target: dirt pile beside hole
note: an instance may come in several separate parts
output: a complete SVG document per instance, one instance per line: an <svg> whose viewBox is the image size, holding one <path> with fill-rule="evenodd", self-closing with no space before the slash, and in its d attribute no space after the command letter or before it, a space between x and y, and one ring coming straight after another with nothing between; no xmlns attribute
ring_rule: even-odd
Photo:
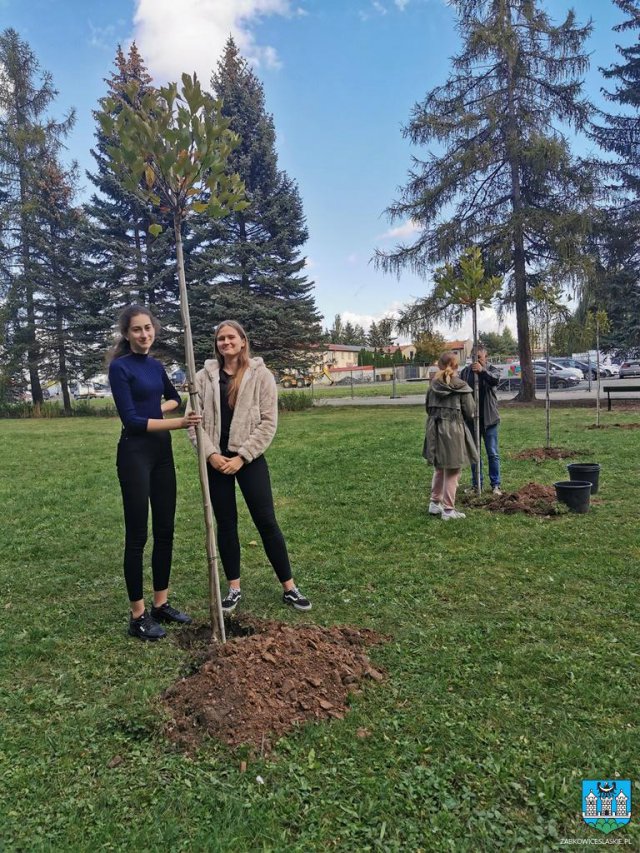
<svg viewBox="0 0 640 853"><path fill-rule="evenodd" d="M551 447L541 447L524 450L513 455L512 458L516 460L532 460L538 462L543 462L547 460L556 460L574 458L584 454L580 452L563 448Z"/></svg>
<svg viewBox="0 0 640 853"><path fill-rule="evenodd" d="M181 642L182 647L190 645L197 671L175 683L162 697L172 719L166 726L167 737L187 750L197 746L205 734L222 741L232 747L246 744L261 752L268 752L279 738L298 724L313 720L342 719L348 710L348 697L366 680L383 681L387 675L379 668L374 667L364 651L366 646L384 641L385 637L367 629L347 627L294 626L244 616L230 621L227 643L223 645L205 644L210 635L209 628L192 628Z"/></svg>
<svg viewBox="0 0 640 853"><path fill-rule="evenodd" d="M635 429L640 429L640 423L635 422L633 423L629 423L621 424L619 423L603 425L596 425L594 424L587 427L587 429L593 430L594 429L613 429L613 428L630 430Z"/></svg>
<svg viewBox="0 0 640 853"><path fill-rule="evenodd" d="M479 508L485 508L491 511L509 514L520 512L530 515L545 516L553 516L562 514L566 511L565 507L557 502L555 488L535 483L529 483L515 492L505 492L501 495L483 495L479 496L468 494L462 496L461 502L467 506Z"/></svg>

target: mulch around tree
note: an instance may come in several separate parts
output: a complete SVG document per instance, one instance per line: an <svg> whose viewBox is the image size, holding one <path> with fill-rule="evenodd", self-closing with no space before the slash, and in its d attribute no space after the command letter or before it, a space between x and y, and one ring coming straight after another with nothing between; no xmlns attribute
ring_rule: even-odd
<svg viewBox="0 0 640 853"><path fill-rule="evenodd" d="M542 462L548 460L556 460L574 458L584 454L580 452L564 448L552 447L538 447L524 450L512 455L512 458L516 460L532 460L538 462Z"/></svg>
<svg viewBox="0 0 640 853"><path fill-rule="evenodd" d="M379 667L373 666L365 651L366 647L389 639L368 629L345 626L323 627L312 625L290 625L272 621L265 621L243 614L227 622L227 644L221 645L210 642L211 628L203 626L183 630L175 636L179 644L191 652L194 672L178 681L164 693L162 699L172 719L165 728L168 738L187 751L196 748L206 734L234 748L246 744L256 753L267 754L278 739L299 724L330 719L342 719L348 711L349 694L360 692L364 681L383 682L387 674Z"/></svg>
<svg viewBox="0 0 640 853"><path fill-rule="evenodd" d="M461 496L460 502L466 506L477 508L484 508L494 512L509 514L520 512L530 515L549 517L564 514L567 510L565 506L558 503L554 486L547 486L531 482L514 492L505 492L501 495L484 495L466 494Z"/></svg>

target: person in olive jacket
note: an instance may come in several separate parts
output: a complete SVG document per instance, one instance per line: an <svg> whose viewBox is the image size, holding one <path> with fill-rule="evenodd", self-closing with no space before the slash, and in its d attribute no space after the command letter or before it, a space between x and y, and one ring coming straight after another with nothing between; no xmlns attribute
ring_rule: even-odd
<svg viewBox="0 0 640 853"><path fill-rule="evenodd" d="M477 461L477 452L473 438L465 422L473 419L475 409L472 388L457 376L458 358L452 351L442 353L438 362L438 370L433 379L425 401L428 415L423 455L435 468L432 480L429 514L448 520L465 518L465 514L455 510L455 497L462 467Z"/></svg>

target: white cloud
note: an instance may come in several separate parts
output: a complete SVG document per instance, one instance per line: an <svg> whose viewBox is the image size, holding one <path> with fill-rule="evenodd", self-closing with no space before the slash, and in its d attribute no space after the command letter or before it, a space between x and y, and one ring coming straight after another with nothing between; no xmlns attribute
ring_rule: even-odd
<svg viewBox="0 0 640 853"><path fill-rule="evenodd" d="M494 309L489 308L480 311L478 315L478 330L480 333L485 332L494 332L501 333L507 326L517 337L517 330L515 314L511 312L507 314L500 320L497 315ZM459 327L445 327L445 334L454 338L468 339L472 337L472 320L470 311Z"/></svg>
<svg viewBox="0 0 640 853"><path fill-rule="evenodd" d="M419 232L421 229L418 223L411 219L398 227L392 228L377 237L378 240L395 239L403 239Z"/></svg>
<svg viewBox="0 0 640 853"><path fill-rule="evenodd" d="M88 41L89 46L97 49L112 51L117 40L118 42L116 26L112 24L102 27L94 25L90 20L87 22L90 33L90 37ZM124 22L119 19L118 24L121 29Z"/></svg>
<svg viewBox="0 0 640 853"><path fill-rule="evenodd" d="M279 61L276 50L271 46L258 44L252 29L261 18L275 15L287 17L300 16L304 11L290 0L179 0L136 0L136 11L134 17L134 38L152 76L158 81L179 80L182 72L197 73L203 84L207 85L229 35L233 37L242 55L256 65L279 67Z"/></svg>
<svg viewBox="0 0 640 853"><path fill-rule="evenodd" d="M360 325L368 332L372 322L378 322L385 317L397 318L402 308L406 307L405 302L395 301L388 305L387 309L377 314L368 314L351 311L344 311L340 313L343 323L349 322L353 325ZM479 312L478 323L479 332L494 332L501 333L507 326L516 337L517 335L515 314L507 314L500 321L494 309L487 309ZM448 340L467 339L472 337L472 325L471 314L458 326L449 326L445 323L435 324L439 331ZM411 343L409 336L401 335L396 337L396 342L400 344Z"/></svg>
<svg viewBox="0 0 640 853"><path fill-rule="evenodd" d="M350 322L354 325L361 325L367 331L370 327L372 322L377 322L386 317L391 317L395 318L399 316L399 312L404 304L398 301L393 301L383 312L376 314L366 314L349 311L343 311L340 315L344 323Z"/></svg>
<svg viewBox="0 0 640 853"><path fill-rule="evenodd" d="M359 10L358 15L361 21L366 22L371 18L372 14L376 14L380 16L384 16L388 14L388 10L380 0L371 0L368 10Z"/></svg>
<svg viewBox="0 0 640 853"><path fill-rule="evenodd" d="M396 6L401 12L404 11L410 1L411 0L394 0Z"/></svg>

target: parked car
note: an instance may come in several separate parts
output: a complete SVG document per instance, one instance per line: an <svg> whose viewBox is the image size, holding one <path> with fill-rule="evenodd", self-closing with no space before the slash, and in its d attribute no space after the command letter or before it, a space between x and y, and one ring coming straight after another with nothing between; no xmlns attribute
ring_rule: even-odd
<svg viewBox="0 0 640 853"><path fill-rule="evenodd" d="M98 396L92 383L82 383L74 382L69 385L73 398L77 400L86 399L92 399Z"/></svg>
<svg viewBox="0 0 640 853"><path fill-rule="evenodd" d="M561 375L559 370L551 370L549 373L549 383L551 388L556 389L564 389L576 387L581 381L575 374ZM521 383L521 376L519 375L502 379L497 387L498 390L519 390ZM536 388L546 388L546 369L534 363L534 369Z"/></svg>
<svg viewBox="0 0 640 853"><path fill-rule="evenodd" d="M112 396L111 390L109 386L97 383L92 383L95 397L100 398L106 398Z"/></svg>
<svg viewBox="0 0 640 853"><path fill-rule="evenodd" d="M591 373L591 379L597 379L597 367L595 363L591 362L591 363L569 357L554 357L553 362L563 367L570 367L578 369L583 372L584 378L588 378L589 372ZM607 371L604 365L600 365L600 374L601 378L610 375Z"/></svg>
<svg viewBox="0 0 640 853"><path fill-rule="evenodd" d="M638 358L627 360L620 365L619 376L620 378L635 377L640 376L640 359Z"/></svg>
<svg viewBox="0 0 640 853"><path fill-rule="evenodd" d="M562 364L560 359L549 359L549 369L554 373L558 373L562 376L577 376L579 380L584 379L584 372L581 368L571 364ZM547 362L546 358L537 358L533 363L539 367L542 367L545 371L547 367Z"/></svg>
<svg viewBox="0 0 640 853"><path fill-rule="evenodd" d="M620 369L620 364L614 363L613 362L609 364L603 365L603 367L606 372L608 377L618 377Z"/></svg>

